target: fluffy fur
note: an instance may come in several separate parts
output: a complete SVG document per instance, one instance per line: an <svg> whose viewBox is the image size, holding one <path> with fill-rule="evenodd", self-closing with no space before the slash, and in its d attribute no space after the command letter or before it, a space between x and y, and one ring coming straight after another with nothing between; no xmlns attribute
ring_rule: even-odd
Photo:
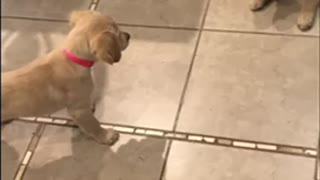
<svg viewBox="0 0 320 180"><path fill-rule="evenodd" d="M61 109L66 108L73 119L83 132L94 138L97 142L110 145L114 144L119 139L119 134L110 129L104 130L94 116L91 110L91 101L90 97L93 89L93 84L90 70L92 69L83 67L69 60L64 53L62 49L67 49L75 55L84 59L89 59L93 61L103 61L112 64L119 61L121 57L121 52L128 46L130 35L120 30L112 19L97 12L87 11L76 11L71 13L69 21L72 28L61 48L56 49L44 56L37 59L26 66L13 71L2 73L2 82L1 86L2 94L1 108L2 112L1 117L2 122L22 116L38 116L53 113Z"/></svg>

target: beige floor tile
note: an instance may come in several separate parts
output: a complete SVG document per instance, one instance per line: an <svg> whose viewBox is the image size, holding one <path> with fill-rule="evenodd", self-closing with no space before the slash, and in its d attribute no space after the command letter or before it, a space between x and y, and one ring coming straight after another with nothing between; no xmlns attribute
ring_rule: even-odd
<svg viewBox="0 0 320 180"><path fill-rule="evenodd" d="M163 26L186 27L192 28L199 27L201 23L203 16L207 0L168 0L164 1L154 0L119 0L115 1L105 0L100 0L98 10L106 13L111 15L118 21L122 23L133 24Z"/></svg>
<svg viewBox="0 0 320 180"><path fill-rule="evenodd" d="M318 38L302 38L262 35L256 35L204 32L202 38L181 114L179 121L178 130L254 140L281 143L302 145L316 147L319 130L319 44Z"/></svg>
<svg viewBox="0 0 320 180"><path fill-rule="evenodd" d="M32 137L32 134L35 130L36 126L37 125L33 124L18 122L13 122L3 126L1 130L1 173L1 179L4 180L12 180L14 176L23 157L29 143Z"/></svg>
<svg viewBox="0 0 320 180"><path fill-rule="evenodd" d="M2 72L12 70L21 67L26 64L31 62L38 57L50 51L55 47L56 47L63 42L65 35L68 31L68 23L49 22L41 21L19 20L2 19L1 40L1 68Z"/></svg>
<svg viewBox="0 0 320 180"><path fill-rule="evenodd" d="M28 17L33 18L47 18L52 19L63 20L67 19L70 12L74 10L83 10L88 9L91 1L89 0L56 0L52 1L40 0L30 0L26 1L14 0L2 0L1 3L2 13L1 11L2 16Z"/></svg>
<svg viewBox="0 0 320 180"><path fill-rule="evenodd" d="M42 180L46 179L63 180L118 180L122 179L135 180L155 180L159 179L162 164L167 142L164 140L125 135L122 135L120 140L116 145L111 148L107 146L101 145L79 133L78 129L58 127L47 127L40 141L35 154L27 171L24 180Z"/></svg>
<svg viewBox="0 0 320 180"><path fill-rule="evenodd" d="M183 86L191 59L195 44L197 33L191 31L144 28L125 28L125 30L131 33L132 39L128 48L123 54L122 60L118 64L111 66L96 65L96 81L98 92L100 99L96 109L96 115L98 119L104 122L108 122L135 125L149 127L153 127L171 129L173 124Z"/></svg>
<svg viewBox="0 0 320 180"><path fill-rule="evenodd" d="M314 26L311 31L306 32L302 32L297 28L296 24L298 13L300 9L300 0L285 0L271 3L268 7L258 12L253 13L249 8L249 0L212 0L209 8L208 15L206 19L205 28L230 30L234 30L254 32L283 33L281 34L306 34L319 35L319 23L320 19L318 15L316 22Z"/></svg>
<svg viewBox="0 0 320 180"><path fill-rule="evenodd" d="M184 179L191 180L210 180L214 179L221 180L281 180L287 179L294 180L312 180L314 172L314 159L267 153L242 150L220 147L216 147L204 145L199 145L182 142L175 142L172 147L168 161L164 180L180 180Z"/></svg>

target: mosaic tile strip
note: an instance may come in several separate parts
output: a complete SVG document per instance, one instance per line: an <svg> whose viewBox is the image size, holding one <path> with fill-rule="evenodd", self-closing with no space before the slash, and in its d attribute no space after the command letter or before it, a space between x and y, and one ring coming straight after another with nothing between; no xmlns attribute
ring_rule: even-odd
<svg viewBox="0 0 320 180"><path fill-rule="evenodd" d="M45 126L44 124L39 124L39 125L33 135L26 151L18 169L15 175L14 180L22 180L27 168L27 167L31 160L38 143L42 134L44 130ZM48 122L48 118L46 117L40 118L23 118L28 122L32 122L30 121L37 122ZM44 121L41 121L42 120Z"/></svg>
<svg viewBox="0 0 320 180"><path fill-rule="evenodd" d="M197 143L209 145L223 146L228 147L260 151L285 154L312 158L316 158L318 154L317 150L315 148L274 143L253 141L249 140L240 139L225 137L215 136L211 136L203 134L197 134L185 132L171 131L159 129L147 128L116 124L106 123L102 123L100 127L107 129L112 128L119 132L119 133L136 135L153 137L167 139L171 140L184 141L192 143ZM41 123L60 126L75 127L75 125L71 119L68 119L56 117L40 117L36 118L22 117L17 120L34 123Z"/></svg>

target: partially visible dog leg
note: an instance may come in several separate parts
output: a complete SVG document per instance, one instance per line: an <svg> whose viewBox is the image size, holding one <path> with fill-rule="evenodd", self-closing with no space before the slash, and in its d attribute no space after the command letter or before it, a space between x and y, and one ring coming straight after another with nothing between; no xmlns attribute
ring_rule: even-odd
<svg viewBox="0 0 320 180"><path fill-rule="evenodd" d="M256 11L262 9L267 2L271 0L251 0L250 7L250 8L252 11Z"/></svg>
<svg viewBox="0 0 320 180"><path fill-rule="evenodd" d="M73 119L83 132L92 137L98 142L103 144L112 145L117 142L119 138L119 134L113 130L111 129L106 130L102 128L101 127L98 121L94 116L90 108L90 105L77 105L79 106L68 107L68 111L71 116Z"/></svg>
<svg viewBox="0 0 320 180"><path fill-rule="evenodd" d="M299 14L297 25L300 30L305 31L311 28L314 22L315 17L317 13L317 8L318 10L320 0L304 0L301 11L300 12L300 16Z"/></svg>

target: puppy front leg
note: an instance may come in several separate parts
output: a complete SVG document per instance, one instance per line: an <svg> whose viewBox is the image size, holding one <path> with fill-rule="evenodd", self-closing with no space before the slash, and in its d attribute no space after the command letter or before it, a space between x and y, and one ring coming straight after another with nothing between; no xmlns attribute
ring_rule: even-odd
<svg viewBox="0 0 320 180"><path fill-rule="evenodd" d="M302 7L302 8L299 15L297 24L299 29L303 31L305 31L311 28L313 24L316 14L319 4L320 0L304 0Z"/></svg>
<svg viewBox="0 0 320 180"><path fill-rule="evenodd" d="M256 11L262 9L267 2L271 0L251 0L250 4L250 8L252 11Z"/></svg>
<svg viewBox="0 0 320 180"><path fill-rule="evenodd" d="M90 108L90 104L86 107L68 107L68 111L71 116L76 123L84 133L92 137L98 142L103 144L112 145L117 142L119 138L119 134L113 130L111 129L104 130L100 125L98 121L94 116Z"/></svg>

